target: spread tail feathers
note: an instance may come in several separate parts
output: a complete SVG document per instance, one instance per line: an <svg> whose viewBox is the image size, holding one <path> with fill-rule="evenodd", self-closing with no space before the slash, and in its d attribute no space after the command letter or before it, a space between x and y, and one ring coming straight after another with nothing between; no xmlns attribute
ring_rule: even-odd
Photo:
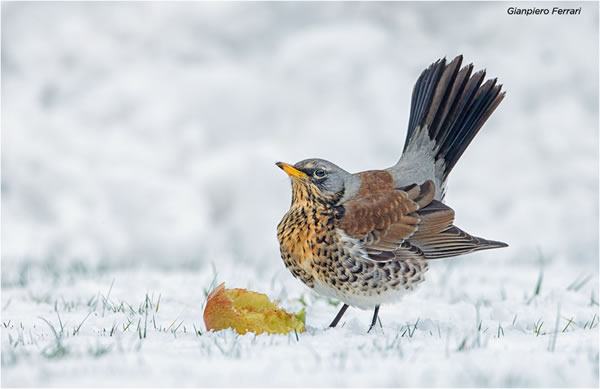
<svg viewBox="0 0 600 389"><path fill-rule="evenodd" d="M436 143L432 150L422 150L426 152L432 152L437 168L443 171L436 171L436 176L441 177L441 183L445 182L449 173L482 126L504 98L505 92L501 92L501 85L496 85L496 79L491 79L483 83L485 76L485 71L479 71L472 75L473 65L468 65L460 69L463 56L459 56L447 65L445 58L434 63L422 73L416 83L413 91L408 130L404 148L405 151L422 147L424 139L419 135L423 131L427 131L430 140Z"/></svg>

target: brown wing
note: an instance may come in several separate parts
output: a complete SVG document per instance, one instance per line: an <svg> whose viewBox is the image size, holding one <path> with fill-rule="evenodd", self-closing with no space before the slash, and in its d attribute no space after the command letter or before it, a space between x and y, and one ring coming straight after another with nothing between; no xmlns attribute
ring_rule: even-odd
<svg viewBox="0 0 600 389"><path fill-rule="evenodd" d="M426 259L435 259L451 257L470 253L476 251L494 248L507 247L505 243L481 238L473 236L453 225L454 217L454 211L444 204L434 199L425 207L416 212L420 219L418 229L413 235L409 237L409 243L419 248L423 253Z"/></svg>
<svg viewBox="0 0 600 389"><path fill-rule="evenodd" d="M350 236L361 240L371 259L379 261L397 260L406 257L422 256L423 254L420 249L409 242L410 237L418 233L421 228L426 227L426 230L436 230L441 231L444 227L436 227L435 224L439 223L443 218L438 217L435 212L431 212L426 219L426 225L422 227L423 219L417 212L431 203L435 194L435 188L432 181L427 181L421 185L416 184L400 189L394 189L391 185L387 188L378 187L373 191L361 191L356 198L344 204L344 215L338 222L337 226ZM364 181L370 177L362 177Z"/></svg>
<svg viewBox="0 0 600 389"><path fill-rule="evenodd" d="M344 204L345 209L343 217L338 221L337 227L350 236L361 240L370 258L376 261L386 261L420 257L426 259L433 259L450 257L490 248L505 247L506 244L475 237L470 235L453 225L454 211L443 203L433 199L435 194L435 188L432 181L427 181L421 185L414 184L400 189L378 186L376 190L361 190L356 198Z"/></svg>
<svg viewBox="0 0 600 389"><path fill-rule="evenodd" d="M439 233L424 237L421 239L413 241L411 237L411 242L419 247L427 259L435 259L451 257L462 255L477 251L488 249L505 247L509 246L505 243L473 236L453 225L451 225Z"/></svg>

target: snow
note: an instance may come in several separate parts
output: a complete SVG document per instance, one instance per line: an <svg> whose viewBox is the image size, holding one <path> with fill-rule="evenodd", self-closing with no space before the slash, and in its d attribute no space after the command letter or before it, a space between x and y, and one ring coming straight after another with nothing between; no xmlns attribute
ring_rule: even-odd
<svg viewBox="0 0 600 389"><path fill-rule="evenodd" d="M2 386L598 386L598 213L598 3L583 3L582 16L510 16L505 3L3 3L2 8ZM436 59L460 54L503 84L508 95L460 161L450 177L446 202L457 211L457 225L472 234L509 243L510 247L432 263L424 284L397 304L381 307L382 327L366 335L372 312L350 308L337 329L326 328L340 307L314 294L288 273L279 256L275 228L290 202L289 181L273 163L280 160L292 163L310 157L325 158L351 171L388 167L398 159L403 143L412 87L421 70ZM230 287L243 287L269 294L292 312L307 306L307 332L276 336L205 332L202 315L206 292L223 280Z"/></svg>

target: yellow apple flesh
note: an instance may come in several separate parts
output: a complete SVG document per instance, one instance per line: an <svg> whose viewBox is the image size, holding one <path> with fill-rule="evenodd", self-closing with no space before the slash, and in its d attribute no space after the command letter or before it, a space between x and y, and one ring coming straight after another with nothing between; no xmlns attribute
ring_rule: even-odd
<svg viewBox="0 0 600 389"><path fill-rule="evenodd" d="M228 328L233 328L240 334L251 332L258 334L265 332L272 334L286 334L295 330L300 333L305 331L305 314L304 309L295 314L291 314L277 307L277 302L271 302L265 294L250 291L243 289L226 289L223 282L209 294L204 312L204 321L207 329L216 331Z"/></svg>

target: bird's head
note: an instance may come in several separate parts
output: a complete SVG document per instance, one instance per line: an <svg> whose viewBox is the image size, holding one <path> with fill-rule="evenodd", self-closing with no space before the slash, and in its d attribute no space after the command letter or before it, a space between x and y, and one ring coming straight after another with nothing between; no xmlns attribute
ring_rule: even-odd
<svg viewBox="0 0 600 389"><path fill-rule="evenodd" d="M334 164L328 161L320 159L307 159L292 165L282 162L277 162L276 165L286 172L291 179L293 192L292 203L299 203L303 202L316 203L335 205L345 198L351 193L353 194L357 191L360 184L358 178Z"/></svg>

